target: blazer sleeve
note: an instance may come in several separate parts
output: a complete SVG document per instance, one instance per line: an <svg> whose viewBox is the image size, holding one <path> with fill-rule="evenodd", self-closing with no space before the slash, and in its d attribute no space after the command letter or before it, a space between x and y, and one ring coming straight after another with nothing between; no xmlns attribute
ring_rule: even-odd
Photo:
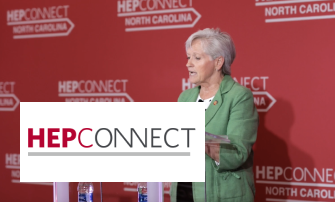
<svg viewBox="0 0 335 202"><path fill-rule="evenodd" d="M227 127L227 134L232 144L225 144L221 145L220 152L220 164L216 165L213 159L213 165L218 172L222 172L232 170L236 170L246 162L251 152L253 144L255 143L257 135L258 121L258 115L257 110L255 106L252 92L248 89L243 88L242 92L235 96L232 106L231 106L229 119Z"/></svg>

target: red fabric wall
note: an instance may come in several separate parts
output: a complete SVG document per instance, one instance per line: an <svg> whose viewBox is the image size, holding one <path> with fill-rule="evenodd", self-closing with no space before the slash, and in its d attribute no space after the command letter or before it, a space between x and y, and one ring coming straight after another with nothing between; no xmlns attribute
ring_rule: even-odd
<svg viewBox="0 0 335 202"><path fill-rule="evenodd" d="M230 34L234 40L238 56L232 66L232 76L240 83L253 90L260 117L260 123L254 162L256 192L256 201L278 201L286 199L313 201L332 201L335 197L335 178L334 143L335 139L333 129L335 109L333 105L335 98L333 79L334 74L335 30L334 24L335 10L334 1L281 1L163 0L135 0L127 1L117 0L84 1L0 0L0 134L2 138L0 152L0 190L2 201L52 201L52 187L50 183L36 184L19 183L19 149L20 102L108 101L163 102L175 102L180 93L191 86L188 80L184 43L190 34L200 29L218 27ZM136 186L124 183L106 183L104 191L111 201L117 202L135 200L137 194L130 190ZM76 184L71 183L72 194L76 192Z"/></svg>

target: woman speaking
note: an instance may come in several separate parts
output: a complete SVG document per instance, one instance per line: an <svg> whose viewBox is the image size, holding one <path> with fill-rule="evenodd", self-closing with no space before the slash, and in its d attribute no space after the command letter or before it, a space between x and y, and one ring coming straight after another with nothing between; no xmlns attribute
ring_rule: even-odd
<svg viewBox="0 0 335 202"><path fill-rule="evenodd" d="M171 196L171 202L184 202L188 201L201 202L250 202L254 201L255 190L253 174L253 152L252 147L256 140L258 123L258 115L253 100L253 95L251 91L234 81L231 76L231 65L233 62L236 54L234 44L230 36L226 33L222 32L218 29L211 29L207 28L196 32L189 37L186 42L186 51L188 60L186 65L189 73L189 82L198 85L194 88L184 91L178 98L178 102L203 102L205 109L205 128L206 132L218 135L227 135L232 144L207 144L205 148L206 183L193 182L188 185L185 183L172 183L170 192ZM191 194L180 190L190 186Z"/></svg>

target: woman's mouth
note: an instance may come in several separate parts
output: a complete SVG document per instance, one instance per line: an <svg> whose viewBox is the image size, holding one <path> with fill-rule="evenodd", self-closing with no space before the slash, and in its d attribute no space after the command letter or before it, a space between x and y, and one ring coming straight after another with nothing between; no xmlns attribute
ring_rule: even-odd
<svg viewBox="0 0 335 202"><path fill-rule="evenodd" d="M189 72L190 77L191 76L196 75L196 72L190 71Z"/></svg>

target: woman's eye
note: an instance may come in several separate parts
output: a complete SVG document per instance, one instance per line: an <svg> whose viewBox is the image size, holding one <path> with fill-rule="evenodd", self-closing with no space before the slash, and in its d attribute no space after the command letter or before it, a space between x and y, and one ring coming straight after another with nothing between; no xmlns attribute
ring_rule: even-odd
<svg viewBox="0 0 335 202"><path fill-rule="evenodd" d="M187 60L191 59L189 58L191 57L187 57Z"/></svg>
<svg viewBox="0 0 335 202"><path fill-rule="evenodd" d="M196 57L197 60L200 60L200 57Z"/></svg>

